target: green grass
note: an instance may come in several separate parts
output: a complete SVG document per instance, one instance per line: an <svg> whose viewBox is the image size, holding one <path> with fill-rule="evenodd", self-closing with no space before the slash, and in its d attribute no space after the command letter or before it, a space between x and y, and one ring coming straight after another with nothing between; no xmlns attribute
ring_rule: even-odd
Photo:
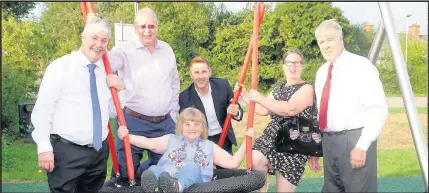
<svg viewBox="0 0 429 193"><path fill-rule="evenodd" d="M37 159L37 148L35 144L31 143L26 143L21 140L15 141L9 144L6 144L3 139L2 146L2 182L47 182L46 173L41 171L38 166ZM378 151L378 177L391 177L414 176L421 176L420 167L415 149L407 149L403 150L388 150ZM323 172L316 173L312 172L307 165L304 174L304 178L319 178L323 177ZM396 113L405 112L403 108L392 108L388 110L391 113ZM112 165L110 158L108 164L108 176L110 176ZM233 152L237 151L241 143L242 139L238 139L239 143L238 146L233 146ZM427 108L419 108L419 113L427 113ZM245 159L241 164L240 168L246 168ZM146 159L147 155L145 153L143 159ZM321 159L321 167L323 164L323 159Z"/></svg>
<svg viewBox="0 0 429 193"><path fill-rule="evenodd" d="M389 108L389 113L394 114L399 114L406 113L406 109L404 108L398 107L400 108ZM427 114L428 112L428 108L426 107L417 107L418 114Z"/></svg>
<svg viewBox="0 0 429 193"><path fill-rule="evenodd" d="M377 152L378 172L378 177L396 177L417 176L421 176L421 172L416 151L415 149L395 149L393 150L380 150ZM306 165L304 174L303 178L323 178L323 171L318 172L314 172ZM241 163L240 168L246 168L245 160ZM323 169L323 158L320 158L320 165ZM233 152L237 151L238 147L233 147Z"/></svg>
<svg viewBox="0 0 429 193"><path fill-rule="evenodd" d="M2 157L2 182L46 182L46 172L39 172L39 168L37 163L36 146L35 144L22 143L20 140L10 145L3 146ZM403 150L388 150L378 151L378 177L390 177L413 176L421 176L420 168L415 149L407 149ZM323 172L316 173L312 172L307 166L304 174L304 178L319 178L323 177ZM109 158L108 165L108 177L110 174L112 163ZM245 162L244 160L239 168L245 168ZM234 145L233 152L237 151L238 147ZM321 158L321 167L324 160Z"/></svg>

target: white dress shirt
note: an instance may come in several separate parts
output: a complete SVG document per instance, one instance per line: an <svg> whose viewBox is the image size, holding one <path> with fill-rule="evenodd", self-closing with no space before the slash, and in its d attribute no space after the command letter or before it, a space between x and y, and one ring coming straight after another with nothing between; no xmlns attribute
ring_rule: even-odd
<svg viewBox="0 0 429 193"><path fill-rule="evenodd" d="M368 149L372 142L376 140L380 133L387 117L388 109L382 84L379 78L379 74L377 68L366 58L349 52L344 49L333 65L327 116L327 127L325 131L336 131L349 130L363 127L362 133L355 147L365 151ZM315 90L319 112L320 112L320 101L327 76L330 62L326 62L317 70L315 85Z"/></svg>
<svg viewBox="0 0 429 193"><path fill-rule="evenodd" d="M91 63L80 49L57 59L50 64L47 68L40 86L38 97L32 112L31 119L34 129L32 136L38 147L38 154L46 152L52 151L52 146L50 142L50 134L57 134L70 141L80 145L93 144L93 114L90 87L90 75L87 65ZM106 75L102 59L94 64L96 64L95 72L97 89L100 106L102 122L102 140L106 139L108 132L107 126L109 118L109 105L111 97L106 81Z"/></svg>
<svg viewBox="0 0 429 193"><path fill-rule="evenodd" d="M219 123L214 106L212 95L212 92L210 84L209 85L209 90L207 94L208 95L203 95L196 89L195 89L197 93L201 100L204 107L205 113L207 120L208 128L209 128L208 132L208 136L212 136L221 133L222 129L221 125ZM240 117L240 111L239 111L237 116L234 117Z"/></svg>

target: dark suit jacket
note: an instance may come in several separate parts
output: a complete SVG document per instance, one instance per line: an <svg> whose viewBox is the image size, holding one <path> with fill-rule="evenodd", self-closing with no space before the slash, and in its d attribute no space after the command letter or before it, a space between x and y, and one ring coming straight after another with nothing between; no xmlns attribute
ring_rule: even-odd
<svg viewBox="0 0 429 193"><path fill-rule="evenodd" d="M222 129L227 115L227 108L230 104L230 100L233 98L234 94L230 85L228 81L224 79L211 77L209 80L212 92L212 96L217 118ZM180 113L184 109L188 107L193 107L198 109L205 115L206 115L204 107L200 98L197 93L193 83L189 87L180 93L179 97ZM231 124L230 123L227 136L233 144L237 145L235 135ZM238 121L242 120L243 114L243 110L239 104L240 117L237 119L233 118Z"/></svg>

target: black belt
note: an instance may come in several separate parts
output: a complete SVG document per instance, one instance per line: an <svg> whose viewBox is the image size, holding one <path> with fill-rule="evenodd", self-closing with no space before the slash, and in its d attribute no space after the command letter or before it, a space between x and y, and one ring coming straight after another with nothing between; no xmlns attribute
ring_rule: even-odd
<svg viewBox="0 0 429 193"><path fill-rule="evenodd" d="M362 127L358 128L352 129L349 130L337 131L326 132L323 132L323 135L325 135L325 134L329 136L338 135L343 135L350 131L354 131L359 130L364 128Z"/></svg>
<svg viewBox="0 0 429 193"><path fill-rule="evenodd" d="M169 114L168 114L161 116L148 116L144 115L132 110L132 109L125 107L124 110L124 112L130 115L139 119L140 119L154 123L159 123L163 121L168 118Z"/></svg>
<svg viewBox="0 0 429 193"><path fill-rule="evenodd" d="M81 145L74 143L56 134L51 134L50 137L51 135L51 139L65 143L71 145L79 147L89 148L93 148L93 144Z"/></svg>

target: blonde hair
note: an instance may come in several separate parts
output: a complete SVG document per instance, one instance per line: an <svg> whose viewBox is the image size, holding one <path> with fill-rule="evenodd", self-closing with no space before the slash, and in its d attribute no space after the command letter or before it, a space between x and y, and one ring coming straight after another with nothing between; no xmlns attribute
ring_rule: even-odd
<svg viewBox="0 0 429 193"><path fill-rule="evenodd" d="M207 139L208 137L208 131L207 122L204 114L199 110L195 108L190 107L185 109L180 113L179 118L176 124L176 129L175 131L177 135L181 135L183 134L182 127L183 129L183 125L186 121L199 122L201 125L202 133L200 137L202 139Z"/></svg>
<svg viewBox="0 0 429 193"><path fill-rule="evenodd" d="M315 32L316 37L321 31L330 30L331 30L335 32L341 36L343 35L342 28L336 21L335 19L324 20L316 29Z"/></svg>

